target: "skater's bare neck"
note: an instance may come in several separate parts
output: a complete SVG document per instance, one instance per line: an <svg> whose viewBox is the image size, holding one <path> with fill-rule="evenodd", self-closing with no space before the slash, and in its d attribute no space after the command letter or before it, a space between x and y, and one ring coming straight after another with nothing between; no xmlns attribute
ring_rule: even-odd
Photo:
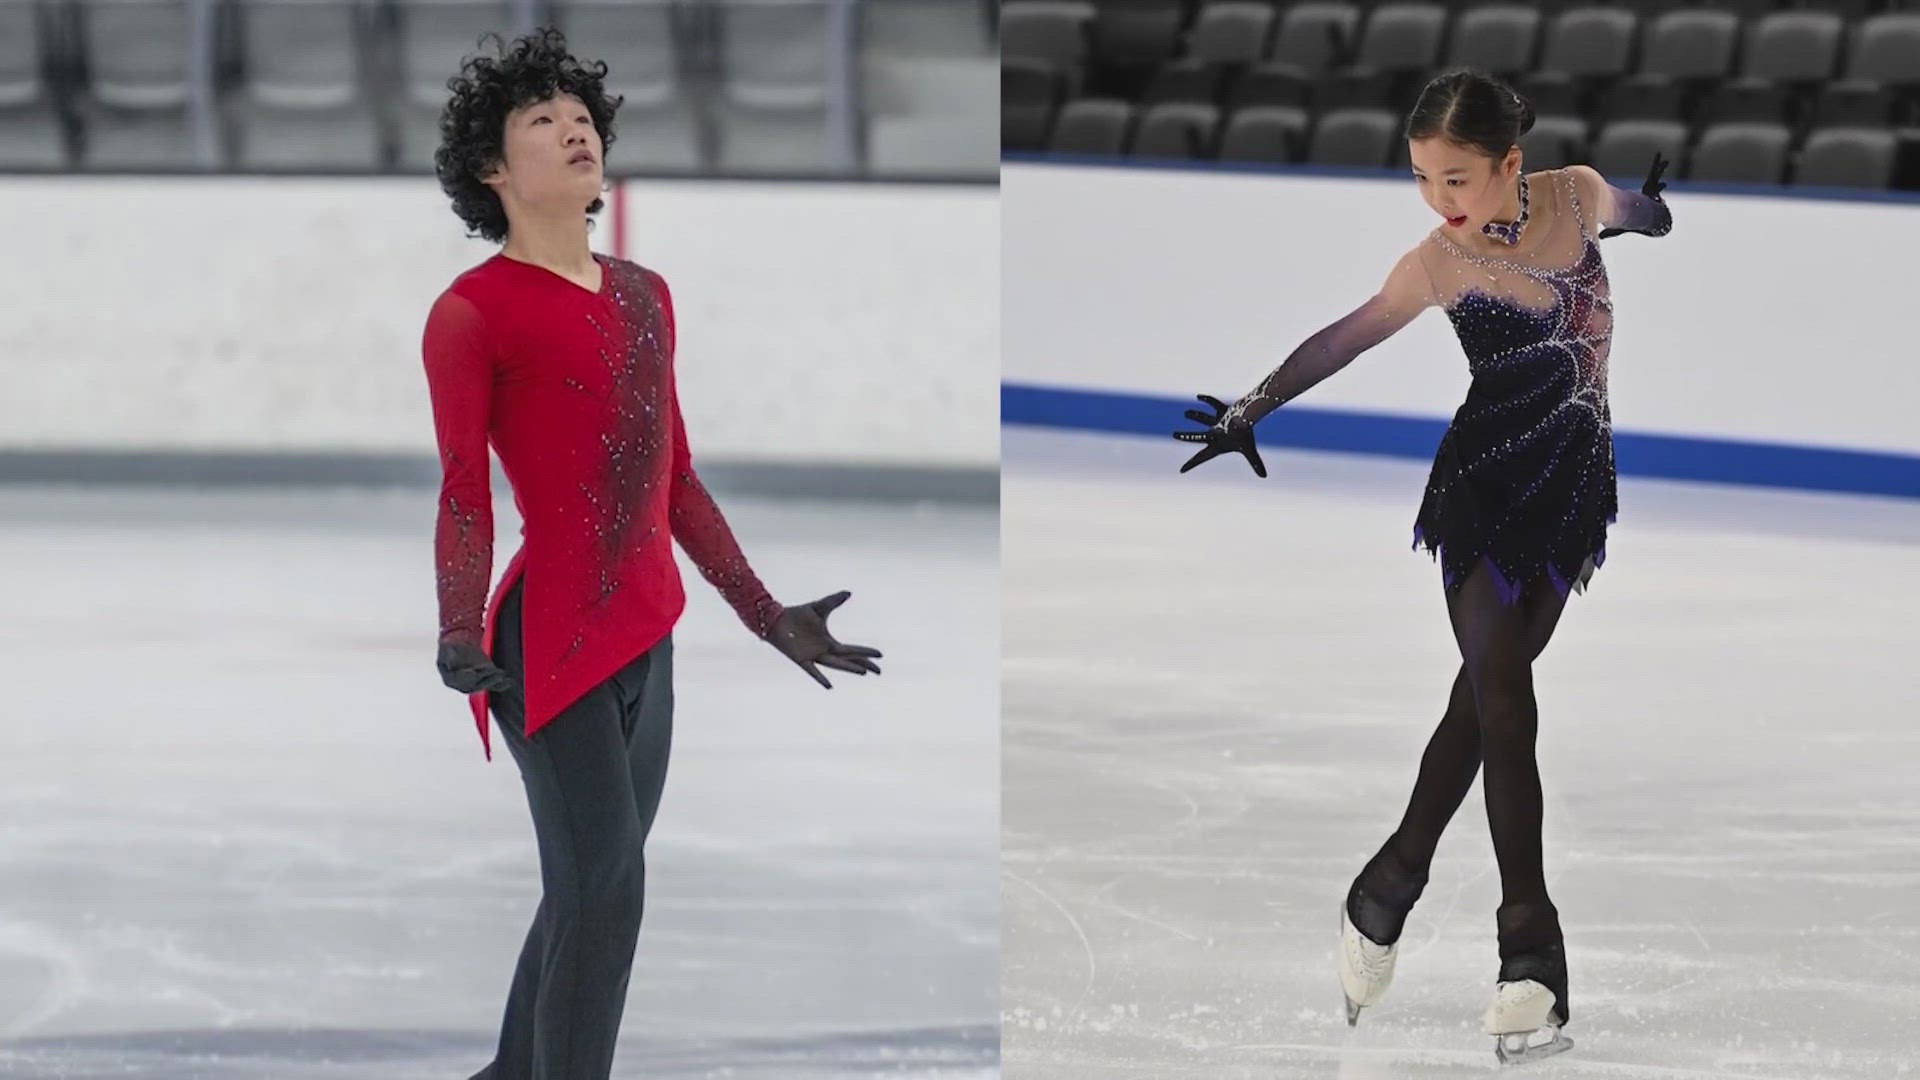
<svg viewBox="0 0 1920 1080"><path fill-rule="evenodd" d="M543 267L568 278L585 280L594 278L600 272L588 244L587 218L577 207L548 213L528 206L508 206L509 232L502 254L509 258Z"/></svg>

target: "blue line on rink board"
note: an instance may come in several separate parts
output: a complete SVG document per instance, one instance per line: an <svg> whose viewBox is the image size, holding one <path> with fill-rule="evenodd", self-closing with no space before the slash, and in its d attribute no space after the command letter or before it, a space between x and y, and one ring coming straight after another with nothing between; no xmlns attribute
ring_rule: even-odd
<svg viewBox="0 0 1920 1080"><path fill-rule="evenodd" d="M1616 468L1624 475L1822 491L1920 498L1920 456L1725 439L1615 431ZM1177 468L1182 451L1169 437L1173 431L1194 426L1182 415L1187 408L1201 408L1197 400L1009 383L1001 384L1002 423L1153 436L1169 439L1169 469ZM1444 420L1366 412L1287 405L1262 422L1259 431L1261 445L1430 459L1448 423Z"/></svg>

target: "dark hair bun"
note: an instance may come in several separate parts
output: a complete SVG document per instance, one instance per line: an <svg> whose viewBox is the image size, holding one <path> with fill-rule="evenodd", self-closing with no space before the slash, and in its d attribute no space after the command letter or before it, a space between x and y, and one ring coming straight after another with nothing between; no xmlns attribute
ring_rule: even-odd
<svg viewBox="0 0 1920 1080"><path fill-rule="evenodd" d="M1515 99L1520 105L1520 120L1517 133L1524 135L1534 126L1535 114L1532 105L1516 92Z"/></svg>

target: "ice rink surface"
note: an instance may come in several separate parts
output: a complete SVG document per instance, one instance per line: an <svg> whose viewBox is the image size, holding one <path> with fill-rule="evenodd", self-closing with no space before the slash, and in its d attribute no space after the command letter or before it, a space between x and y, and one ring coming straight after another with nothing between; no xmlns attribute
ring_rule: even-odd
<svg viewBox="0 0 1920 1080"><path fill-rule="evenodd" d="M1426 463L1267 449L1271 480L1256 480L1237 455L1176 475L1191 446L1160 440L1009 429L1004 444L1003 1062L1009 1080L1209 1077L1437 1080L1499 1071L1481 1021L1497 970L1493 918L1499 887L1477 785L1442 842L1425 896L1409 920L1392 990L1349 1031L1333 964L1339 908L1350 879L1395 825L1457 664L1435 564L1410 546ZM1604 568L1570 606L1537 669L1548 878L1568 936L1574 1051L1512 1072L1526 1077L1795 1079L1920 1077L1920 682L1914 674L1915 603L1920 596L1920 502L1670 483L1626 478Z"/></svg>
<svg viewBox="0 0 1920 1080"><path fill-rule="evenodd" d="M10 732L0 766L0 1073L10 1080L464 1080L489 1059L514 960L538 896L537 858L518 772L503 745L486 764L464 698L442 687L433 667L432 493L13 489L0 490L0 560L9 570L0 640ZM688 613L676 633L676 738L662 810L649 845L648 898L616 1077L811 1080L847 1077L983 1078L998 1075L998 534L991 509L749 501L720 498L761 578L787 604L852 589L832 623L839 637L885 650L881 679L838 675L829 693L748 633L690 568ZM518 527L503 504L496 565L504 565Z"/></svg>

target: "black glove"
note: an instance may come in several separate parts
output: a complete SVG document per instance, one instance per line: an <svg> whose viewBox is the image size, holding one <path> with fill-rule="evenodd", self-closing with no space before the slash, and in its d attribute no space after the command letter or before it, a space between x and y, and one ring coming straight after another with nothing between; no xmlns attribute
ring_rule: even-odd
<svg viewBox="0 0 1920 1080"><path fill-rule="evenodd" d="M483 691L508 692L517 688L512 676L494 664L485 651L478 646L457 642L442 642L439 647L437 666L443 681L448 687L467 694Z"/></svg>
<svg viewBox="0 0 1920 1080"><path fill-rule="evenodd" d="M1215 410L1213 417L1197 409L1190 409L1184 414L1188 419L1208 427L1206 431L1179 431L1172 434L1177 440L1206 443L1205 447L1188 460L1178 471L1183 474L1212 458L1228 452L1238 452L1245 455L1257 476L1265 478L1267 473L1254 441L1252 425L1240 416L1227 417L1228 407L1216 397L1197 394L1198 399Z"/></svg>
<svg viewBox="0 0 1920 1080"><path fill-rule="evenodd" d="M799 666L824 687L831 690L831 683L818 671L817 665L858 675L882 673L873 660L881 657L883 653L869 647L838 643L827 629L826 617L850 597L850 592L842 591L807 604L783 608L767 637L768 642Z"/></svg>
<svg viewBox="0 0 1920 1080"><path fill-rule="evenodd" d="M1627 207L1625 218L1619 225L1602 229L1597 236L1602 239L1630 231L1656 236L1663 235L1671 228L1671 216L1659 194L1666 185L1660 178L1668 162L1656 151L1648 176L1641 189L1641 194L1653 201L1651 205L1643 204Z"/></svg>

